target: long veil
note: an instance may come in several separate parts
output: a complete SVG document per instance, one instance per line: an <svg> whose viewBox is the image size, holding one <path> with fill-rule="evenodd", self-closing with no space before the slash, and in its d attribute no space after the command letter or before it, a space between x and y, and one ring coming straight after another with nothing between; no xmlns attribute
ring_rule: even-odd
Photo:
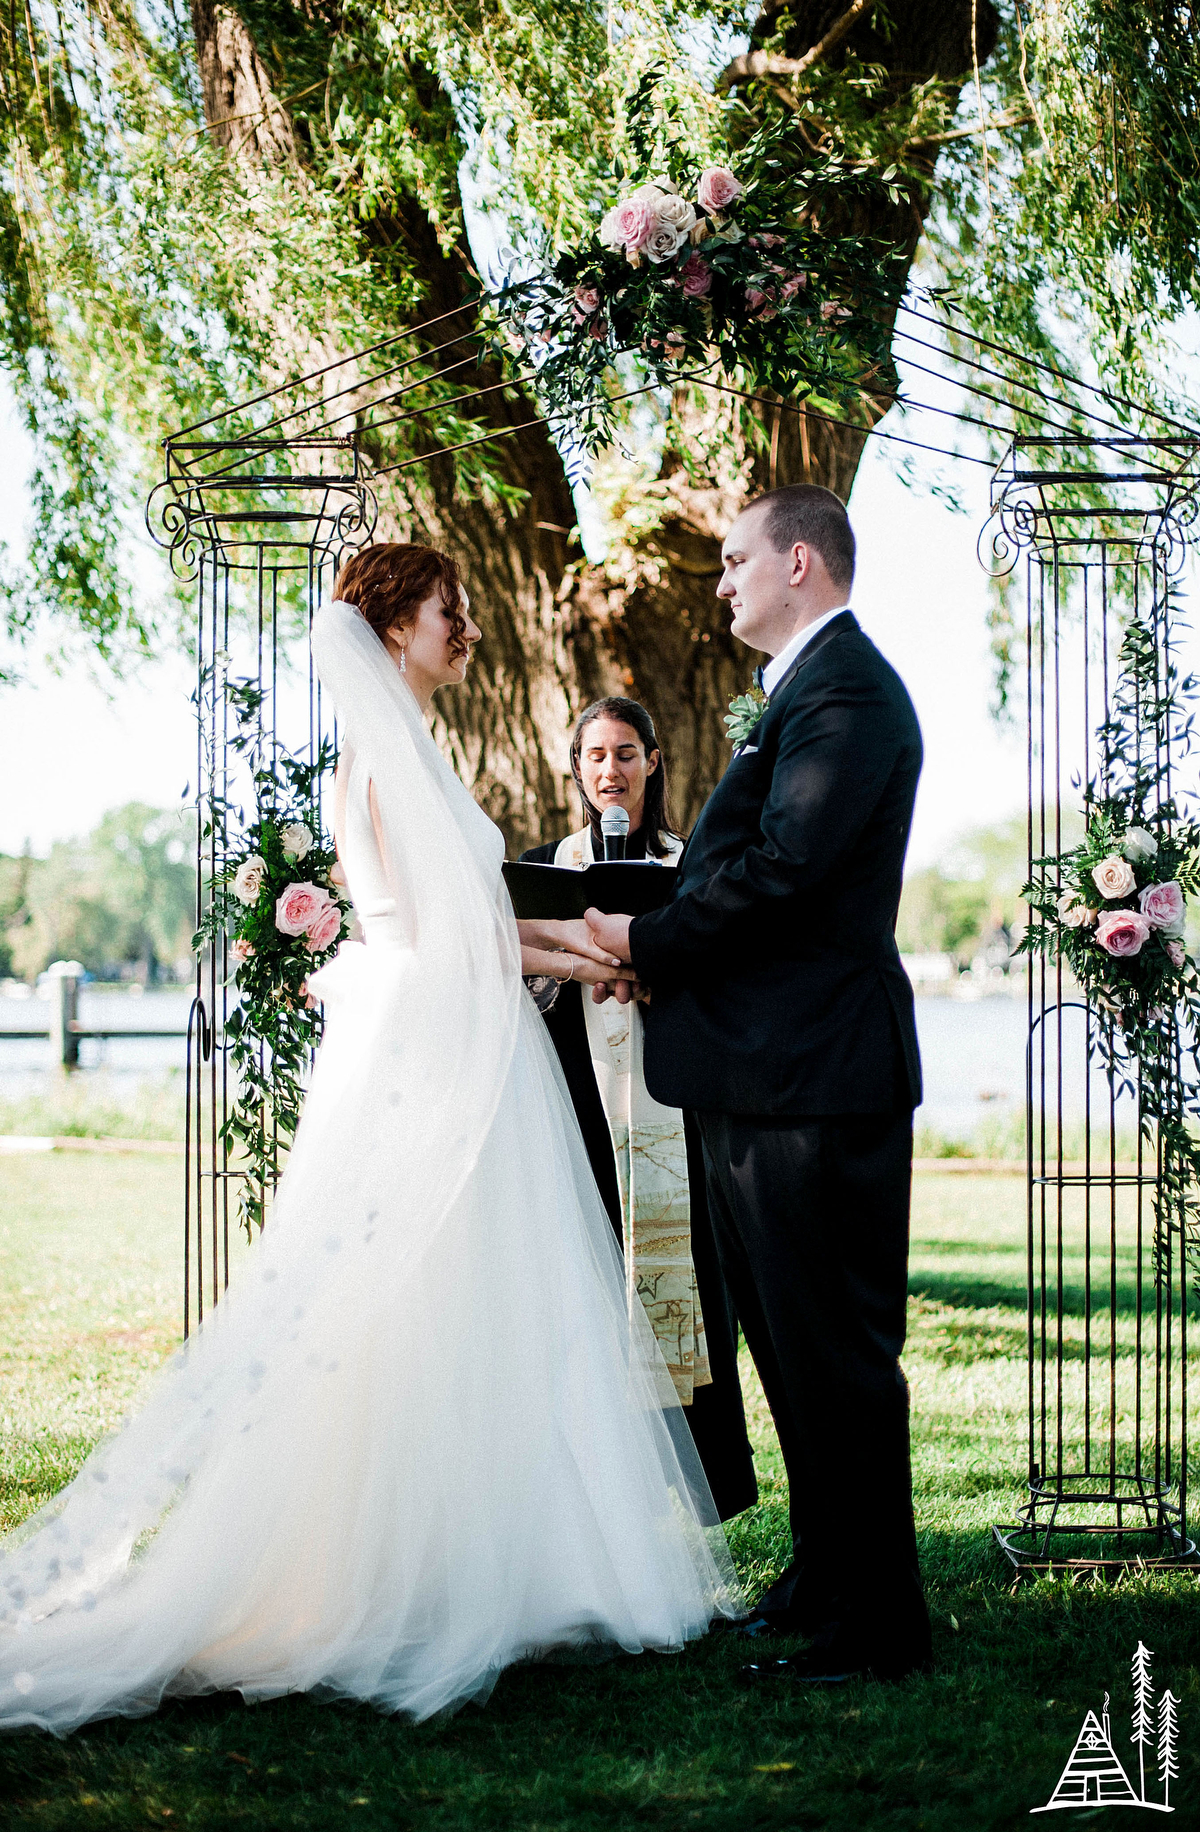
<svg viewBox="0 0 1200 1832"><path fill-rule="evenodd" d="M638 1307L631 1342L612 1240L540 1021L522 988L518 937L501 873L503 840L438 751L411 693L356 610L335 602L314 621L313 655L355 761L375 788L396 935L386 947L347 944L317 978L328 1021L300 1127L265 1230L225 1299L159 1374L142 1409L93 1452L75 1480L4 1545L0 1566L0 1725L38 1724L61 1732L98 1715L152 1711L164 1695L237 1687L250 1697L317 1688L420 1714L484 1693L523 1635L530 1652L543 1643L533 1602L482 1643L478 1602L457 1603L436 1635L424 1617L481 1569L495 1570L487 1596L504 1597L530 1540L528 1502L553 1455L569 1446L570 1481L556 1481L565 1524L596 1523L590 1570L637 1566L615 1587L626 1600L644 1572L640 1627L603 1632L623 1645L673 1645L737 1602L736 1580L682 1415L659 1410L653 1339ZM513 1442L526 1465L497 1478L492 1440L506 1429L503 1379L488 1381L490 1352L536 1411ZM624 1520L650 1522L635 1557L620 1545ZM351 892L371 912L362 863L347 855ZM662 1636L645 1631L658 1593L687 1603L661 1612ZM582 1548L563 1548L564 1594ZM431 1448L432 1420L449 1440Z"/></svg>

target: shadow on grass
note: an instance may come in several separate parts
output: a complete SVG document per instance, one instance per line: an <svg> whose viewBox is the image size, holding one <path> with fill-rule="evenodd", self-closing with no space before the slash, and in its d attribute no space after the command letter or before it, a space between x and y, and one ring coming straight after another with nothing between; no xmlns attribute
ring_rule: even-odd
<svg viewBox="0 0 1200 1832"><path fill-rule="evenodd" d="M6 1832L77 1832L81 1826L141 1828L153 1824L261 1832L486 1828L579 1832L645 1827L747 1832L826 1827L836 1832L963 1832L1017 1827L1050 1795L1087 1711L1111 1693L1114 1725L1129 1718L1129 1659L1139 1639L1154 1650L1154 1679L1180 1697L1185 1730L1176 1799L1184 1806L1200 1798L1200 1763L1185 1725L1200 1703L1200 1593L1193 1578L1139 1576L1115 1584L1043 1582L1011 1587L1011 1575L981 1532L926 1534L924 1545L937 1660L932 1674L887 1687L868 1680L819 1691L783 1684L746 1688L738 1669L765 1649L729 1634L712 1635L677 1657L621 1657L599 1666L529 1666L503 1674L488 1706L417 1727L370 1711L294 1698L250 1709L227 1696L167 1707L150 1719L94 1725L62 1743L31 1734L0 1740L0 1788Z"/></svg>
<svg viewBox="0 0 1200 1832"><path fill-rule="evenodd" d="M1027 1290L1024 1278L1002 1280L951 1272L941 1273L918 1267L909 1274L909 1295L961 1309L1004 1308L1026 1314ZM1082 1319L1087 1309L1085 1284L1081 1281L1062 1285L1062 1307L1065 1316ZM1122 1278L1117 1282L1115 1312L1118 1317L1135 1316L1139 1305L1135 1280ZM1091 1313L1094 1321L1109 1314L1110 1287L1106 1278L1094 1277L1091 1292ZM1153 1317L1154 1289L1148 1276L1143 1285L1142 1308ZM1057 1314L1058 1294L1050 1276L1046 1291L1046 1306L1051 1318ZM1200 1319L1200 1299L1193 1290L1188 1296L1189 1319Z"/></svg>

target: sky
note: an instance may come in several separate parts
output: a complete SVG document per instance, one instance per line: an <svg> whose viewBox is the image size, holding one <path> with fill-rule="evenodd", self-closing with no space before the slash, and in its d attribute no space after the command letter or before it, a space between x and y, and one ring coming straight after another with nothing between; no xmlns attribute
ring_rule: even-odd
<svg viewBox="0 0 1200 1832"><path fill-rule="evenodd" d="M926 759L910 853L911 865L934 863L962 830L1004 819L1023 804L1023 739L1020 732L999 729L991 717L992 667L985 621L988 587L974 549L987 512L988 472L982 467L931 460L959 489L965 512L957 514L920 484L910 488L897 473L904 448L877 441L868 446L849 505L860 549L853 603L863 625L905 679L917 708L926 741ZM194 777L195 740L189 699L193 673L185 656L170 652L121 683L81 658L56 671L31 650L22 653L22 683L0 690L0 852L17 853L27 842L41 855L56 840L86 833L109 808L134 800L171 808ZM28 446L9 406L0 397L0 539L19 552L27 516ZM931 437L924 417L907 428L916 437ZM904 432L890 415L885 428Z"/></svg>

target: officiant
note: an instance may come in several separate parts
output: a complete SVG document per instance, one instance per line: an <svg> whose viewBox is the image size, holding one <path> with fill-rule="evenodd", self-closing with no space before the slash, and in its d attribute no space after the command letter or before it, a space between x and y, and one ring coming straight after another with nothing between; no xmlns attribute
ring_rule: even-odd
<svg viewBox="0 0 1200 1832"><path fill-rule="evenodd" d="M722 1520L755 1503L757 1484L746 1428L737 1364L737 1322L718 1262L706 1202L702 1148L694 1119L651 1099L642 1076L642 1020L637 1003L596 1005L573 981L561 986L544 1016L566 1079L599 1190L624 1251L630 1292L641 1300L669 1368ZM581 870L604 857L600 820L605 809L622 808L630 819L624 857L673 870L683 849L670 817L665 763L650 714L636 701L612 696L593 703L580 715L571 740L571 768L582 802L585 825L565 838L524 852L522 861Z"/></svg>

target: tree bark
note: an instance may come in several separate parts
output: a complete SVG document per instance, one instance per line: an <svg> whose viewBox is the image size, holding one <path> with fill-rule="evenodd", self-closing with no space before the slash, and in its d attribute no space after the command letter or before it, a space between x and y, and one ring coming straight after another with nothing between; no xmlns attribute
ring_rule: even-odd
<svg viewBox="0 0 1200 1832"><path fill-rule="evenodd" d="M831 425L781 404L741 409L759 425L727 477L698 483L687 474L677 434L658 480L667 504L660 525L635 548L597 568L572 559L568 538L576 513L559 455L542 428L527 428L497 442L492 451L506 478L529 493L517 511L463 496L455 487L453 461L436 455L381 493L381 536L424 539L445 547L460 560L484 636L464 689L438 697L435 731L479 799L504 832L510 852L565 832L579 815L567 760L570 728L581 707L600 695L623 692L647 704L661 733L678 823L688 830L728 757L721 716L733 694L745 690L755 658L728 635L726 609L715 597L722 535L748 498L777 484L811 480L848 499L867 434L864 429ZM245 21L218 0L192 0L205 113L215 137L235 155L303 163L303 151ZM832 64L852 54L894 73L881 107L919 81L938 75L952 88L972 66L972 21L975 17L981 65L993 47L996 20L988 0L915 0L886 39L874 30L869 8L827 53ZM469 273L462 254L447 254L415 203L365 225L364 232L382 248L402 243L423 286L423 316L431 318L461 302ZM846 15L846 0L789 0L785 55L799 61ZM911 260L922 228L923 206L886 206L855 227L906 246ZM480 401L476 417L498 431L536 417L529 397L497 391ZM782 0L766 0L753 41L768 35ZM501 378L486 368L477 375L481 388ZM693 403L679 401L684 434Z"/></svg>

